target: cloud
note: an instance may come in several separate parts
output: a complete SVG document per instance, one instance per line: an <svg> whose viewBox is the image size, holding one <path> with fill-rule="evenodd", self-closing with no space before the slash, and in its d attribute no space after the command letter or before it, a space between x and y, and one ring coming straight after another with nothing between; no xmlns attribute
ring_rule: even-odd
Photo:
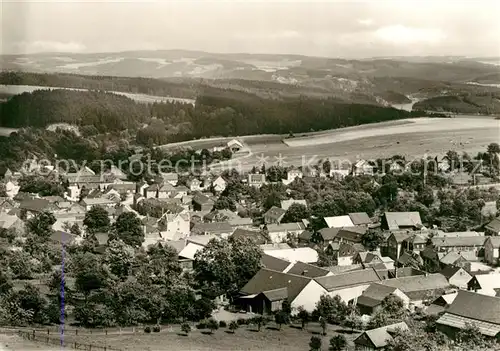
<svg viewBox="0 0 500 351"><path fill-rule="evenodd" d="M437 43L444 39L446 36L442 30L433 28L419 28L400 25L391 25L377 29L374 33L375 37L389 43L398 44L428 43L432 44Z"/></svg>
<svg viewBox="0 0 500 351"><path fill-rule="evenodd" d="M373 19L358 19L357 23L358 22L361 25L366 26L370 26L374 23Z"/></svg>
<svg viewBox="0 0 500 351"><path fill-rule="evenodd" d="M70 42L48 41L36 41L28 42L24 41L15 44L14 51L21 53L29 53L52 52L60 52L77 53L85 51L86 47L82 44L77 42Z"/></svg>

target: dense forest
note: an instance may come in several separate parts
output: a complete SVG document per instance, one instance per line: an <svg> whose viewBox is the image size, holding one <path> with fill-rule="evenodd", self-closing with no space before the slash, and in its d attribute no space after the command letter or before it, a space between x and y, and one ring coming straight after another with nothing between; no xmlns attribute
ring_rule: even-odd
<svg viewBox="0 0 500 351"><path fill-rule="evenodd" d="M81 126L92 125L96 127L99 132L105 132L137 128L139 123L143 123L149 115L148 105L137 103L126 97L110 93L94 91L50 90L38 90L31 93L25 93L14 96L0 105L0 125L6 127L44 127L50 124L64 122Z"/></svg>
<svg viewBox="0 0 500 351"><path fill-rule="evenodd" d="M482 94L469 94L446 96L441 96L428 99L417 102L413 107L416 110L441 111L468 114L500 114L500 98L499 94L487 93Z"/></svg>
<svg viewBox="0 0 500 351"><path fill-rule="evenodd" d="M379 106L347 103L334 99L321 99L305 97L278 99L264 99L252 94L239 91L218 89L211 93L198 96L195 106L179 103L157 103L150 105L135 102L129 98L110 93L98 91L47 90L25 93L13 97L0 105L0 122L2 127L44 127L50 124L65 122L102 133L140 129L137 135L137 142L146 145L152 145L204 137L219 136L232 136L263 133L284 134L322 130L398 119L422 115L423 112L409 112ZM141 129L144 124L150 125Z"/></svg>

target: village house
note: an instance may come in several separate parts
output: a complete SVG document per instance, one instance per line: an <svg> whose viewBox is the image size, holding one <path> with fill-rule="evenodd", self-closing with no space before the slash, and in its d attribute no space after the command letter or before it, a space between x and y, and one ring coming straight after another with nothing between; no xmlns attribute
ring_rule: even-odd
<svg viewBox="0 0 500 351"><path fill-rule="evenodd" d="M173 196L176 191L175 187L170 183L162 183L158 188L158 192L157 197L160 199L167 199Z"/></svg>
<svg viewBox="0 0 500 351"><path fill-rule="evenodd" d="M423 227L419 212L385 212L381 220L381 225L382 229L387 230L417 230Z"/></svg>
<svg viewBox="0 0 500 351"><path fill-rule="evenodd" d="M187 186L191 192L203 191L204 190L203 181L197 178L195 178L188 180L186 183Z"/></svg>
<svg viewBox="0 0 500 351"><path fill-rule="evenodd" d="M402 245L404 251L412 252L418 254L426 248L427 244L427 238L422 235L418 234L412 234L408 233L411 235L407 237L407 238L403 240Z"/></svg>
<svg viewBox="0 0 500 351"><path fill-rule="evenodd" d="M270 224L264 226L264 230L267 234L273 243L278 243L282 242L288 238L297 238L299 234L301 234L305 228L302 222L298 222L294 223Z"/></svg>
<svg viewBox="0 0 500 351"><path fill-rule="evenodd" d="M382 257L379 251L371 252L363 251L357 253L352 260L353 264L361 264L365 268L375 266L379 266L383 265L387 269L394 269L394 260L388 257Z"/></svg>
<svg viewBox="0 0 500 351"><path fill-rule="evenodd" d="M289 207L293 204L299 204L304 206L307 207L307 203L306 200L296 200L292 198L291 199L285 200L281 200L281 208L285 210L285 211L289 209Z"/></svg>
<svg viewBox="0 0 500 351"><path fill-rule="evenodd" d="M382 281L374 268L367 268L369 269L358 270L317 278L314 280L320 285L322 289L315 289L310 291L311 297L315 297L314 300L318 302L322 294L326 294L332 297L337 295L346 303L356 305L357 300L368 287L373 283Z"/></svg>
<svg viewBox="0 0 500 351"><path fill-rule="evenodd" d="M161 179L162 177L163 182L168 183L173 186L176 186L178 182L178 174L174 172L170 172L168 173L160 173Z"/></svg>
<svg viewBox="0 0 500 351"><path fill-rule="evenodd" d="M197 235L216 235L225 238L229 237L233 233L234 229L228 222L216 222L212 223L198 223L194 225L191 229L191 233Z"/></svg>
<svg viewBox="0 0 500 351"><path fill-rule="evenodd" d="M451 305L458 294L458 292L452 292L454 293L444 294L437 298L426 308L425 313L428 315L440 315L451 306Z"/></svg>
<svg viewBox="0 0 500 351"><path fill-rule="evenodd" d="M312 278L316 278L326 276L330 276L334 274L327 269L322 268L314 265L302 262L295 262L283 270L284 273L300 275Z"/></svg>
<svg viewBox="0 0 500 351"><path fill-rule="evenodd" d="M258 173L254 174L250 173L249 175L248 173L248 185L251 186L258 188L259 188L266 183L266 178L265 174L260 174Z"/></svg>
<svg viewBox="0 0 500 351"><path fill-rule="evenodd" d="M362 244L354 244L346 242L340 242L338 250L336 255L337 257L337 266L347 266L355 264L355 257L361 252L366 251Z"/></svg>
<svg viewBox="0 0 500 351"><path fill-rule="evenodd" d="M193 209L196 211L211 211L214 205L214 201L207 196L199 192L196 192L193 196L192 203L193 201Z"/></svg>
<svg viewBox="0 0 500 351"><path fill-rule="evenodd" d="M367 232L367 228L363 226L356 226L354 227L346 227L340 228L337 234L334 239L334 241L336 241L342 243L342 242L354 244L358 244L362 242L362 238L365 233Z"/></svg>
<svg viewBox="0 0 500 351"><path fill-rule="evenodd" d="M444 275L450 284L457 287L461 289L467 289L469 281L472 279L472 275L462 268L458 267L449 266L440 271L441 274Z"/></svg>
<svg viewBox="0 0 500 351"><path fill-rule="evenodd" d="M472 270L471 269L471 263L459 252L455 251L451 251L445 254L438 254L438 257L444 255L438 259L442 268L450 267L458 267L463 268L468 271Z"/></svg>
<svg viewBox="0 0 500 351"><path fill-rule="evenodd" d="M500 254L499 255L500 247L500 236L491 236L486 239L484 246L484 256L485 262L486 262L491 265L497 265L499 264L499 260Z"/></svg>
<svg viewBox="0 0 500 351"><path fill-rule="evenodd" d="M226 222L235 217L237 217L237 214L229 210L224 209L224 210L215 209L203 216L203 221L207 223L220 222Z"/></svg>
<svg viewBox="0 0 500 351"><path fill-rule="evenodd" d="M338 243L338 240L335 240L335 239L337 235L340 230L340 228L323 228L313 235L314 241L320 244L326 245L326 244L334 242L334 241Z"/></svg>
<svg viewBox="0 0 500 351"><path fill-rule="evenodd" d="M470 261L478 261L484 254L484 246L486 239L484 236L450 236L448 237L433 237L431 240L432 245L438 253L447 253L453 251L460 252L460 254Z"/></svg>
<svg viewBox="0 0 500 351"><path fill-rule="evenodd" d="M403 302L405 308L409 308L410 298L397 288L396 287L392 287L377 283L373 283L367 288L357 300L357 306L359 310L362 315L370 315L374 313L381 308L382 303L384 299L391 295L400 298Z"/></svg>
<svg viewBox="0 0 500 351"><path fill-rule="evenodd" d="M393 231L387 240L387 250L388 256L397 261L404 251L403 248L403 243L411 236L405 231Z"/></svg>
<svg viewBox="0 0 500 351"><path fill-rule="evenodd" d="M231 139L226 145L232 153L235 153L240 151L244 149L244 145L239 141L235 139Z"/></svg>
<svg viewBox="0 0 500 351"><path fill-rule="evenodd" d="M251 230L240 228L236 228L232 234L231 233L231 238L236 239L249 239L253 241L257 244L259 245L266 244L267 240L266 238L261 231L257 230Z"/></svg>
<svg viewBox="0 0 500 351"><path fill-rule="evenodd" d="M261 257L261 264L262 268L266 268L270 270L276 271L283 272L289 267L293 266L295 264L285 260L272 256L263 253Z"/></svg>
<svg viewBox="0 0 500 351"><path fill-rule="evenodd" d="M10 215L4 212L0 213L0 229L7 230L12 230L19 234L19 235L24 233L24 222L16 215Z"/></svg>
<svg viewBox="0 0 500 351"><path fill-rule="evenodd" d="M349 213L348 215L355 227L356 226L370 226L372 223L372 221L366 212L358 212L356 213Z"/></svg>
<svg viewBox="0 0 500 351"><path fill-rule="evenodd" d="M485 226L485 235L492 236L500 236L500 216L498 217L497 217L487 224Z"/></svg>
<svg viewBox="0 0 500 351"><path fill-rule="evenodd" d="M287 185L291 183L296 179L301 179L303 176L303 174L301 170L295 167L291 167L291 168L287 170L287 178L282 180L283 184Z"/></svg>
<svg viewBox="0 0 500 351"><path fill-rule="evenodd" d="M385 348L393 338L394 334L399 331L408 331L409 329L405 322L400 322L393 324L389 325L378 328L365 331L354 340L355 347L355 351L365 351L380 350L384 350Z"/></svg>
<svg viewBox="0 0 500 351"><path fill-rule="evenodd" d="M324 220L328 228L336 228L349 227L353 227L355 226L351 219L351 218L348 214L343 216L325 217Z"/></svg>
<svg viewBox="0 0 500 351"><path fill-rule="evenodd" d="M437 273L435 274L430 274L413 276L384 280L381 284L392 287L397 288L410 298L410 302L411 306L422 306L427 300L431 299L433 300L436 296L440 296L443 292L451 286L444 275Z"/></svg>
<svg viewBox="0 0 500 351"><path fill-rule="evenodd" d="M191 231L190 217L188 212L183 212L179 213L165 214L160 218L159 222L160 236L165 240L179 240L185 238L189 236Z"/></svg>
<svg viewBox="0 0 500 351"><path fill-rule="evenodd" d="M479 331L482 335L493 338L498 336L500 332L500 298L496 297L487 296L468 291L459 290L453 302L441 317L436 321L437 329L450 337L455 338L458 332L466 328L472 324L479 328Z"/></svg>
<svg viewBox="0 0 500 351"><path fill-rule="evenodd" d="M219 176L212 182L212 186L215 192L219 193L223 192L226 188L227 187L227 183L225 179L220 176Z"/></svg>
<svg viewBox="0 0 500 351"><path fill-rule="evenodd" d="M56 207L47 200L36 198L28 199L21 201L18 208L21 212L26 213L26 219L30 219L35 215L42 212L47 211L53 211Z"/></svg>
<svg viewBox="0 0 500 351"><path fill-rule="evenodd" d="M491 273L489 274L478 274L474 275L467 285L467 290L475 292L479 294L493 296L497 296L500 289L500 273Z"/></svg>
<svg viewBox="0 0 500 351"><path fill-rule="evenodd" d="M279 224L286 213L286 210L283 209L275 206L273 206L265 213L264 214L264 223L267 224Z"/></svg>
<svg viewBox="0 0 500 351"><path fill-rule="evenodd" d="M86 198L81 201L81 205L85 207L88 212L92 207L93 206L109 207L113 207L117 205L119 202L119 198L118 201L115 199L110 199L102 197L100 198Z"/></svg>
<svg viewBox="0 0 500 351"><path fill-rule="evenodd" d="M373 175L374 171L374 166L369 163L371 162L364 160L358 160L353 166L353 175L357 176L364 175Z"/></svg>

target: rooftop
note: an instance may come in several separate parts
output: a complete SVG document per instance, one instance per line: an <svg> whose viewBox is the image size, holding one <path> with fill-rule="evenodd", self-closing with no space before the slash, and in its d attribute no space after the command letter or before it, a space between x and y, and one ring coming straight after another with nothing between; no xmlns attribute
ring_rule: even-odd
<svg viewBox="0 0 500 351"><path fill-rule="evenodd" d="M348 287L368 284L381 281L381 279L375 270L375 269L370 268L368 269L358 270L330 276L321 277L314 280L329 292L336 290Z"/></svg>

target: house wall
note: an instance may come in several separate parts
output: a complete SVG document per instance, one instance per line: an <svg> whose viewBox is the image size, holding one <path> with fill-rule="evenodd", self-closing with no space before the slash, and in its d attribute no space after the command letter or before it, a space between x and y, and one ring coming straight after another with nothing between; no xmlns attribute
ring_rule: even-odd
<svg viewBox="0 0 500 351"><path fill-rule="evenodd" d="M463 289L467 289L468 283L472 277L472 276L463 270L460 270L453 276L449 279L449 283Z"/></svg>
<svg viewBox="0 0 500 351"><path fill-rule="evenodd" d="M397 289L393 292L393 296L394 295L398 297L403 301L404 305L404 307L408 309L410 304L410 298L400 290L398 289Z"/></svg>
<svg viewBox="0 0 500 351"><path fill-rule="evenodd" d="M281 232L270 232L269 234L270 240L271 238L272 243L280 243L286 240L288 231L283 231Z"/></svg>
<svg viewBox="0 0 500 351"><path fill-rule="evenodd" d="M370 284L367 284L363 285L336 290L328 293L331 297L338 295L345 303L349 303L349 301L354 300L353 303L356 304L357 300L358 297L361 296L364 291L368 288Z"/></svg>
<svg viewBox="0 0 500 351"><path fill-rule="evenodd" d="M488 240L485 245L485 261L490 264L497 264L499 256L499 250L498 248L494 248L490 241Z"/></svg>
<svg viewBox="0 0 500 351"><path fill-rule="evenodd" d="M352 265L353 263L353 256L341 256L343 257L338 257L337 261L337 265L340 266L345 266Z"/></svg>
<svg viewBox="0 0 500 351"><path fill-rule="evenodd" d="M299 307L303 307L306 311L311 312L316 308L316 302L318 302L323 294L328 294L328 292L319 284L315 281L311 280L306 286L296 297L291 304L292 309L296 309Z"/></svg>

